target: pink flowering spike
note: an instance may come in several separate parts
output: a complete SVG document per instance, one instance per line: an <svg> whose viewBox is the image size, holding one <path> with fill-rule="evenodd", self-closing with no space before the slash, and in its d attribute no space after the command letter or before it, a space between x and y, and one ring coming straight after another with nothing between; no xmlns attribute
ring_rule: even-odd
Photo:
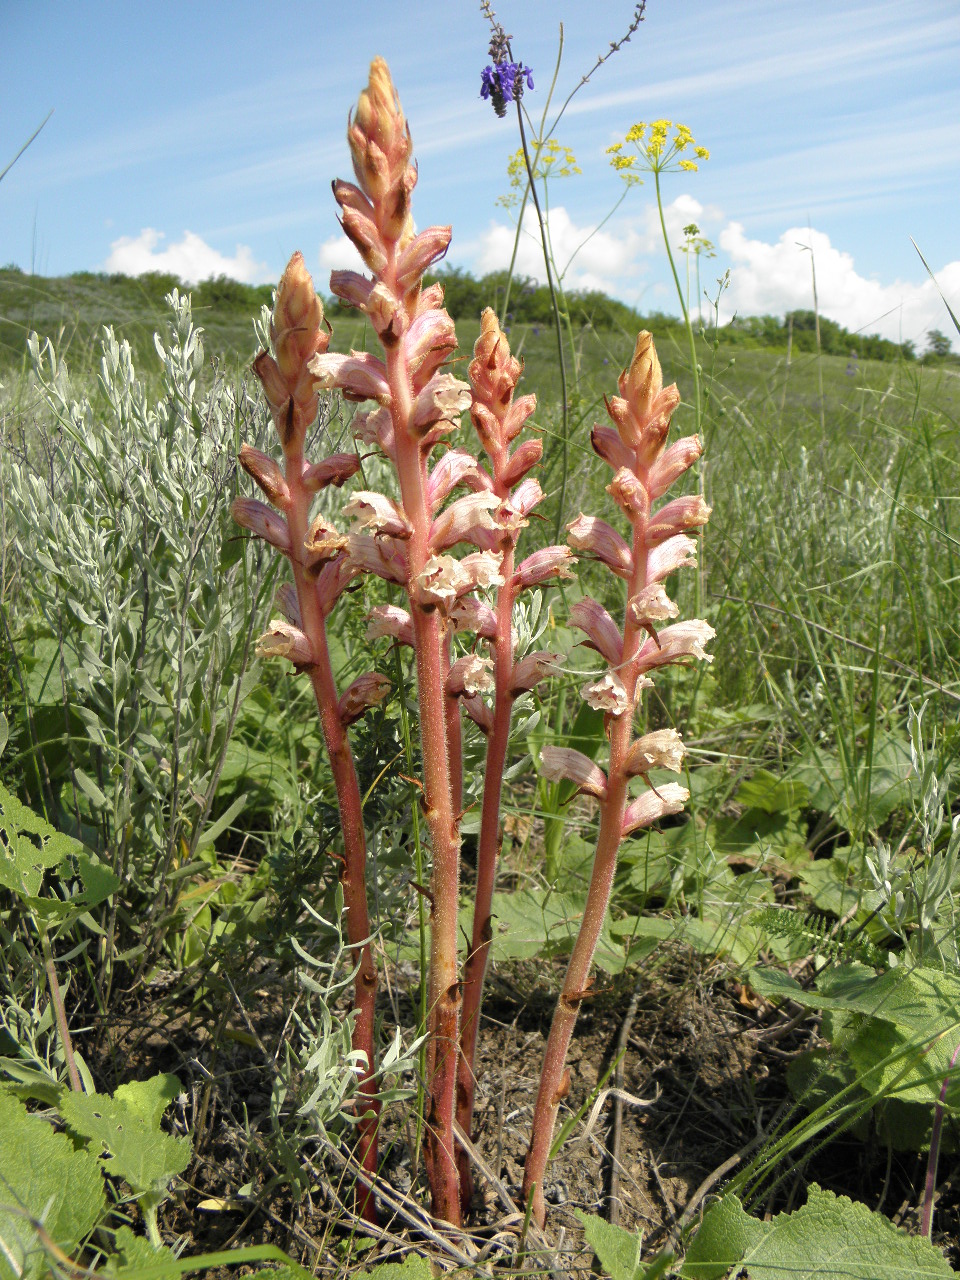
<svg viewBox="0 0 960 1280"><path fill-rule="evenodd" d="M661 583L654 582L629 599L627 607L627 618L637 626L649 631L656 624L678 616L679 612L678 606L669 599Z"/></svg>
<svg viewBox="0 0 960 1280"><path fill-rule="evenodd" d="M471 696L465 696L460 699L461 706L468 716L481 730L484 734L488 734L492 731L494 724L493 712L478 694Z"/></svg>
<svg viewBox="0 0 960 1280"><path fill-rule="evenodd" d="M620 665L623 655L623 638L619 628L610 615L597 601L589 597L584 597L571 608L569 615L569 622L587 634L589 647L600 653L611 666L616 667Z"/></svg>
<svg viewBox="0 0 960 1280"><path fill-rule="evenodd" d="M479 655L471 654L461 658L452 664L446 680L446 692L453 697L470 697L493 690L495 686L491 659Z"/></svg>
<svg viewBox="0 0 960 1280"><path fill-rule="evenodd" d="M681 621L661 630L655 640L646 641L639 655L640 664L644 670L674 662L687 657L712 663L713 657L703 648L716 634L712 626L704 620L694 619Z"/></svg>
<svg viewBox="0 0 960 1280"><path fill-rule="evenodd" d="M350 684L339 700L337 708L341 723L345 727L360 719L367 710L383 701L392 687L390 679L376 673L369 672L359 677Z"/></svg>
<svg viewBox="0 0 960 1280"><path fill-rule="evenodd" d="M327 618L339 597L362 570L348 555L342 555L335 560L324 563L315 577L314 588L322 617Z"/></svg>
<svg viewBox="0 0 960 1280"><path fill-rule="evenodd" d="M625 811L621 827L621 837L625 837L635 830L646 827L663 817L679 813L689 798L689 790L675 783L668 783L654 791L647 791L629 804Z"/></svg>
<svg viewBox="0 0 960 1280"><path fill-rule="evenodd" d="M309 639L299 628L282 619L273 619L269 625L268 630L256 641L255 652L257 656L266 658L281 657L289 659L299 670L314 664L315 659L313 649Z"/></svg>
<svg viewBox="0 0 960 1280"><path fill-rule="evenodd" d="M445 255L452 236L452 228L448 226L433 226L427 228L413 239L402 252L397 267L397 284L401 290L406 291L418 284L425 271Z"/></svg>
<svg viewBox="0 0 960 1280"><path fill-rule="evenodd" d="M387 539L352 532L347 538L347 554L358 572L372 573L389 581L400 584L406 581L407 574L405 561Z"/></svg>
<svg viewBox="0 0 960 1280"><path fill-rule="evenodd" d="M373 608L367 616L368 622L366 633L366 641L371 642L378 639L390 638L412 647L414 642L412 622L409 612L399 607L391 605L381 605Z"/></svg>
<svg viewBox="0 0 960 1280"><path fill-rule="evenodd" d="M466 495L458 499L438 515L432 524L430 534L430 547L435 552L441 552L463 540L477 544L477 532L485 530L495 530L498 526L492 514L502 503L495 493L480 492Z"/></svg>
<svg viewBox="0 0 960 1280"><path fill-rule="evenodd" d="M289 529L286 521L258 499L240 496L235 498L231 506L231 513L236 523L262 538L284 554L290 555L292 549Z"/></svg>
<svg viewBox="0 0 960 1280"><path fill-rule="evenodd" d="M288 582L283 584L278 588L275 599L276 605L288 622L300 630L303 626L302 616L297 591L294 584Z"/></svg>
<svg viewBox="0 0 960 1280"><path fill-rule="evenodd" d="M369 278L355 271L342 270L332 272L330 276L330 290L342 302L349 306L360 309L365 309L371 292L375 283Z"/></svg>
<svg viewBox="0 0 960 1280"><path fill-rule="evenodd" d="M484 639L495 639L498 631L498 622L496 612L488 605L471 595L463 595L447 606L447 616L457 632L470 631Z"/></svg>
<svg viewBox="0 0 960 1280"><path fill-rule="evenodd" d="M536 479L528 477L514 491L510 500L512 505L521 515L526 516L538 505L543 501L545 495L539 483Z"/></svg>
<svg viewBox="0 0 960 1280"><path fill-rule="evenodd" d="M623 442L617 431L610 427L595 425L591 434L591 443L596 453L613 468L617 470L623 467L633 467L636 463L635 453Z"/></svg>
<svg viewBox="0 0 960 1280"><path fill-rule="evenodd" d="M629 578L633 569L633 558L630 548L622 536L605 521L581 513L574 521L567 525L568 543L573 549L590 553L603 562L619 576Z"/></svg>
<svg viewBox="0 0 960 1280"><path fill-rule="evenodd" d="M647 488L631 468L621 467L605 490L611 496L633 525L646 519L650 510L650 501Z"/></svg>
<svg viewBox="0 0 960 1280"><path fill-rule="evenodd" d="M696 542L684 535L678 535L649 550L647 566L647 583L659 582L679 568L696 565Z"/></svg>
<svg viewBox="0 0 960 1280"><path fill-rule="evenodd" d="M655 500L668 490L674 482L690 468L701 457L703 446L697 436L682 438L670 445L651 466L648 476L648 482L651 500Z"/></svg>
<svg viewBox="0 0 960 1280"><path fill-rule="evenodd" d="M430 473L428 481L428 501L433 512L449 495L459 485L466 484L473 488L477 487L475 483L478 471L476 459L465 450L455 448L447 451L436 464Z"/></svg>
<svg viewBox="0 0 960 1280"><path fill-rule="evenodd" d="M679 733L673 729L665 729L652 732L635 741L628 750L624 763L624 770L628 777L646 775L651 769L662 768L677 773L681 771L682 761L685 753L683 743Z"/></svg>
<svg viewBox="0 0 960 1280"><path fill-rule="evenodd" d="M536 465L540 462L543 452L543 442L538 439L528 439L517 448L502 471L499 482L506 487L511 488L515 485Z"/></svg>
<svg viewBox="0 0 960 1280"><path fill-rule="evenodd" d="M458 428L460 421L460 415L470 407L470 386L448 373L437 373L427 381L417 396L411 421L412 428L424 437L432 429L442 434Z"/></svg>
<svg viewBox="0 0 960 1280"><path fill-rule="evenodd" d="M575 579L571 567L578 562L568 546L554 545L535 552L521 562L514 576L514 581L518 590L527 589L540 585L555 578L566 579Z"/></svg>
<svg viewBox="0 0 960 1280"><path fill-rule="evenodd" d="M506 441L512 441L519 433L530 416L535 412L537 405L537 396L531 393L515 399L503 419L503 434Z"/></svg>
<svg viewBox="0 0 960 1280"><path fill-rule="evenodd" d="M317 516L308 528L304 541L304 548L307 567L316 572L323 563L337 557L348 545L350 537L341 533L321 516Z"/></svg>
<svg viewBox="0 0 960 1280"><path fill-rule="evenodd" d="M404 355L407 366L414 375L417 387L424 387L457 347L457 340L453 321L445 310L434 310L417 315L404 338Z"/></svg>
<svg viewBox="0 0 960 1280"><path fill-rule="evenodd" d="M540 754L540 772L542 777L552 782L569 781L575 784L579 793L588 794L602 800L607 794L607 779L602 769L584 754L574 749L547 745L543 747Z"/></svg>
<svg viewBox="0 0 960 1280"><path fill-rule="evenodd" d="M633 710L631 701L622 680L614 672L607 672L602 677L582 687L581 695L590 707L614 717L620 717Z"/></svg>
<svg viewBox="0 0 960 1280"><path fill-rule="evenodd" d="M281 469L273 459L244 442L240 449L239 460L242 467L254 480L271 503L282 509L286 506L290 498L290 491Z"/></svg>
<svg viewBox="0 0 960 1280"><path fill-rule="evenodd" d="M384 495L369 491L355 491L344 508L344 514L356 521L360 530L372 530L375 536L384 536L405 539L412 535L413 527L398 504Z"/></svg>
<svg viewBox="0 0 960 1280"><path fill-rule="evenodd" d="M306 467L303 473L302 482L305 488L311 492L316 492L328 486L340 487L360 469L360 459L356 453L338 453Z"/></svg>
<svg viewBox="0 0 960 1280"><path fill-rule="evenodd" d="M541 682L557 673L561 657L560 653L545 651L535 651L526 655L515 664L510 683L510 691L515 697L531 690Z"/></svg>
<svg viewBox="0 0 960 1280"><path fill-rule="evenodd" d="M702 526L707 523L711 510L700 495L696 494L678 498L666 504L653 514L647 525L645 536L648 545L653 545L664 541L686 530Z"/></svg>
<svg viewBox="0 0 960 1280"><path fill-rule="evenodd" d="M347 399L359 400L372 399L383 405L389 404L390 394L383 362L370 354L353 352L349 355L328 353L316 356L309 363L308 367L315 380L316 387L321 390L339 389Z"/></svg>

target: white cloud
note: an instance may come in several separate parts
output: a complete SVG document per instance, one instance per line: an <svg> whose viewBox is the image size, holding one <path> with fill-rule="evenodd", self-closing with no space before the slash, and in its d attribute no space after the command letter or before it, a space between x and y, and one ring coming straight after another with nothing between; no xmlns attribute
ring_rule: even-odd
<svg viewBox="0 0 960 1280"><path fill-rule="evenodd" d="M925 335L930 328L950 329L943 303L932 280L928 277L917 283L898 281L887 284L858 274L851 254L835 248L826 234L810 228L790 228L774 244L747 237L741 224L732 221L720 232L719 245L731 268L730 287L722 299L721 320L728 320L735 311L742 315L781 314L788 310L813 308L811 252L815 263L819 311L854 332L877 333L894 341L913 340L920 351L926 346ZM938 285L949 301L960 297L960 261L953 261L936 273Z"/></svg>
<svg viewBox="0 0 960 1280"><path fill-rule="evenodd" d="M366 267L352 242L342 233L330 237L321 244L318 255L321 272L330 272L336 270L351 270L369 275Z"/></svg>
<svg viewBox="0 0 960 1280"><path fill-rule="evenodd" d="M273 275L265 263L257 262L249 246L238 244L233 258L222 254L193 232L185 231L181 239L161 248L165 235L152 228L144 228L137 237L123 236L111 243L111 251L104 265L105 270L135 276L149 272L170 272L189 284L213 277L224 275L244 283L260 283L272 281Z"/></svg>

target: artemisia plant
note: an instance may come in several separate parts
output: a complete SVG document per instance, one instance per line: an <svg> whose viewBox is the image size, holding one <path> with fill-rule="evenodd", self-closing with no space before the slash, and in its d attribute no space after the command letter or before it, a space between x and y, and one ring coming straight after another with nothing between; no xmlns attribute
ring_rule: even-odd
<svg viewBox="0 0 960 1280"><path fill-rule="evenodd" d="M414 231L410 200L416 181L410 134L386 64L378 58L347 130L356 181L333 183L342 225L369 272L335 271L329 285L341 302L365 312L379 341L380 353L330 353L322 309L299 254L292 259L278 289L272 328L273 354L262 352L255 365L278 429L284 466L245 446L240 459L276 510L254 499L238 499L234 516L290 559L294 581L278 594L283 614L260 641L260 653L285 656L312 681L340 806L344 846L341 875L349 941L356 963L354 1045L367 1060L360 1084L359 1159L370 1179L376 1173L378 1108L374 1005L377 985L365 884L365 841L360 796L346 729L390 687L384 677L368 672L342 692L336 688L325 631L341 592L360 574L374 574L395 586L403 601L373 609L368 636L387 636L414 649L421 744L422 797L431 853L425 1153L434 1216L459 1224L471 1198L469 1164L457 1143L456 1127L471 1130L482 988L491 939L491 905L500 841L500 806L513 703L552 672L556 653L514 654L513 609L520 591L571 574L575 551L593 555L626 581L628 599L622 631L595 601L581 600L570 617L611 666L583 695L606 712L611 755L607 772L567 748L545 748L542 766L549 777L570 777L601 803L600 839L587 908L549 1041L525 1185L542 1220L542 1181L556 1110L564 1093L563 1062L608 901L619 842L626 834L680 808L687 794L674 784L629 798L630 783L658 765L678 769L682 748L673 730L633 739L634 714L649 671L666 662L699 655L711 629L704 622L659 626L677 613L660 584L693 555L688 533L709 514L699 498L681 498L654 511L653 504L700 454L696 439L662 450L677 390L663 390L651 338L644 333L610 410L619 430L596 427L593 446L617 471L610 490L632 527L631 543L601 521L582 516L570 526L568 542L518 559L518 541L543 493L531 472L541 460L542 443L528 428L536 397L514 395L521 370L492 311L486 310L466 383L448 370L458 342L438 284L424 287L423 274L447 251L450 227ZM351 452L312 462L303 453L320 392L337 390L348 401L371 403L352 420L356 439L389 459L397 480L393 495L355 488L342 506L342 522L311 515L313 494L356 476L360 460ZM465 712L488 737L472 935L461 965L458 931L462 772L461 717ZM482 447L484 460L450 440L468 409ZM457 632L474 636L462 657L453 643ZM361 1189L358 1207L372 1219L373 1197Z"/></svg>

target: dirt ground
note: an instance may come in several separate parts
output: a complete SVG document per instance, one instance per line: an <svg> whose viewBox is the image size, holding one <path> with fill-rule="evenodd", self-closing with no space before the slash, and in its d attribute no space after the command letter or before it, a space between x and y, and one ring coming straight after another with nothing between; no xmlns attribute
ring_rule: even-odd
<svg viewBox="0 0 960 1280"><path fill-rule="evenodd" d="M177 1072L185 1089L172 1115L176 1130L192 1134L196 1154L176 1196L160 1214L166 1240L187 1254L261 1243L275 1243L321 1275L337 1275L421 1249L445 1269L469 1263L486 1271L547 1268L557 1275L588 1275L593 1259L575 1210L599 1214L643 1235L645 1259L679 1243L680 1233L793 1110L785 1073L793 1057L820 1042L814 1015L788 1026L789 1018L753 996L721 966L708 967L694 954L675 949L597 993L582 1009L568 1061L572 1077L567 1116L587 1104L582 1118L548 1171L546 1232L527 1236L525 1258L518 1253L523 1218L509 1200L518 1194L541 1056L562 968L540 965L502 967L491 976L481 1041L476 1134L476 1187L470 1222L464 1234L438 1237L416 1208L427 1201L414 1168L415 1132L401 1102L388 1110L383 1123L383 1235L372 1243L349 1225L349 1191L341 1154L320 1140L285 1153L270 1122L271 1095L289 1021L291 975L263 973L240 988L228 979L216 1019L195 993L155 981L98 1038L102 1072L119 1080L160 1070ZM841 1135L787 1170L760 1209L772 1214L802 1203L808 1181L859 1199L915 1231L926 1157L890 1151L875 1140ZM934 1238L955 1264L960 1258L960 1165L951 1154L941 1159ZM290 1192L291 1167L306 1189L301 1199ZM622 1079L616 1080L613 1068L622 1048ZM621 1100L612 1093L596 1093L619 1083Z"/></svg>

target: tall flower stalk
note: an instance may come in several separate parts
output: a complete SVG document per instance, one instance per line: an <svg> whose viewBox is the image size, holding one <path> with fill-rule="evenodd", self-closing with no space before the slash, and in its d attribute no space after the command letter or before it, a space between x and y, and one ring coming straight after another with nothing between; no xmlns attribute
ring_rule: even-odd
<svg viewBox="0 0 960 1280"><path fill-rule="evenodd" d="M545 1219L543 1181L560 1103L569 1091L569 1074L563 1066L580 1007L591 991L590 969L610 899L620 843L627 835L681 809L688 797L686 789L674 783L654 787L647 777L655 767L680 772L684 750L679 734L671 728L634 737L634 723L643 689L653 684L649 673L660 666L690 658L709 658L702 647L715 633L702 619L660 626L679 613L665 592L663 581L678 568L694 563L696 545L687 534L707 522L709 510L699 495L677 498L655 509L653 505L702 453L698 436L685 438L664 449L671 416L680 398L675 384L663 389L661 369L650 333L640 333L630 367L619 376L620 395L607 401L607 411L616 428L596 426L592 434L593 449L616 471L607 489L631 528L629 541L603 520L582 514L568 526L568 543L576 552L591 554L625 582L626 604L622 629L598 602L586 596L573 607L569 620L587 635L587 644L605 658L608 670L584 687L581 694L591 706L604 712L610 754L606 774L593 760L571 748L547 745L541 752L541 772L552 781L567 779L600 803L600 825L587 901L547 1041L522 1189L540 1225ZM641 779L648 789L631 799L632 780Z"/></svg>
<svg viewBox="0 0 960 1280"><path fill-rule="evenodd" d="M515 700L549 674L560 655L534 651L515 663L512 621L517 594L553 576L573 576L568 569L575 561L568 547L550 547L535 553L515 567L516 546L529 514L545 497L539 483L527 475L542 459L542 440L528 437L511 453L511 446L536 408L536 396L513 397L523 366L515 357L492 309L483 311L480 333L468 371L472 390L471 417L489 461L490 472L477 467L480 486L497 496L496 530L487 535L502 557L500 570L503 581L497 592L496 607L479 620L479 634L489 639L493 660L493 710L482 716L473 711L487 738L472 934L464 970L457 1120L466 1133L471 1132L477 1079L476 1051L483 986L492 938L492 898L501 843L500 812L512 713ZM461 1196L464 1206L469 1203L471 1182L468 1161L460 1158Z"/></svg>
<svg viewBox="0 0 960 1280"><path fill-rule="evenodd" d="M306 433L317 417L318 398L307 362L327 349L330 337L323 330L323 309L299 252L291 259L278 288L270 332L274 352L262 351L254 362L282 445L284 466L244 443L239 460L280 515L257 499L239 497L233 503L233 518L285 554L291 564L294 582L283 587L277 599L286 616L273 621L256 646L260 656L289 658L297 671L307 673L314 690L322 732L336 788L344 845L340 877L347 916L348 939L355 964L353 1049L363 1050L365 1061L359 1083L360 1104L358 1160L370 1177L376 1174L378 1110L374 1040L374 1019L377 982L366 893L366 845L360 788L345 728L385 695L390 683L372 672L358 678L341 696L334 681L325 623L339 596L358 571L345 554L346 539L338 538L321 516L311 522L310 512L317 491L330 485L340 486L360 468L355 453L336 454L312 465L305 456ZM372 1193L362 1188L358 1192L358 1211L372 1222L376 1217Z"/></svg>

